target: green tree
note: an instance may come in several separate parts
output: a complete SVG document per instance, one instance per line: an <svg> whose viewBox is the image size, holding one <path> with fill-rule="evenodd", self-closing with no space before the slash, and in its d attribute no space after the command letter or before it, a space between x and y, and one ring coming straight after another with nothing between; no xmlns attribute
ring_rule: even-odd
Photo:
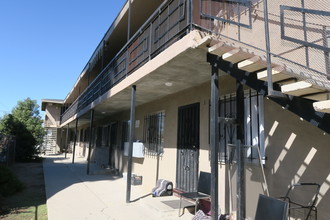
<svg viewBox="0 0 330 220"><path fill-rule="evenodd" d="M36 101L28 98L23 101L19 101L16 107L12 110L12 114L5 115L0 121L0 132L7 135L12 135L16 137L16 160L21 161L31 160L38 152L36 146L42 144L44 134L44 130L42 126L42 120L39 114L38 106Z"/></svg>
<svg viewBox="0 0 330 220"><path fill-rule="evenodd" d="M12 110L12 114L14 118L26 126L26 129L31 132L36 141L37 146L38 145L42 144L44 135L44 130L42 126L43 121L41 118L39 110L39 105L38 105L36 100L32 100L28 98L23 101L18 101L18 103L16 107Z"/></svg>

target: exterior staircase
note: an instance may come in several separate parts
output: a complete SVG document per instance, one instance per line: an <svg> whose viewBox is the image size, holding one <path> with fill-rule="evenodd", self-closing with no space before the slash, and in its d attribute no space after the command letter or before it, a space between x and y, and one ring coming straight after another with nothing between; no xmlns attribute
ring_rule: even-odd
<svg viewBox="0 0 330 220"><path fill-rule="evenodd" d="M280 63L271 63L273 88L277 95L270 95L269 98L306 120L330 134L330 81L325 74L298 73ZM219 69L220 69L262 94L268 95L268 91L267 62L261 57L241 48L236 48L229 44L221 41L212 44L208 49L210 61L212 55L218 56Z"/></svg>

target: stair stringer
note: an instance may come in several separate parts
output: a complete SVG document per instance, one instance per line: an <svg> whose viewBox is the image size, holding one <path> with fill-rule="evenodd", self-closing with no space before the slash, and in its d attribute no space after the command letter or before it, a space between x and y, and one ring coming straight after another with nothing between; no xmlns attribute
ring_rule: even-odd
<svg viewBox="0 0 330 220"><path fill-rule="evenodd" d="M330 114L315 111L313 105L314 101L300 97L293 96L280 93L280 86L274 82L273 86L275 91L276 89L281 96L268 96L268 89L266 81L258 80L256 72L249 72L239 69L237 65L227 61L223 60L222 58L212 54L208 53L207 59L210 64L217 62L218 69L219 69L233 77L238 80L242 83L262 94L269 97L269 99L280 105L286 109L292 112L303 119L309 122L313 125L330 134Z"/></svg>

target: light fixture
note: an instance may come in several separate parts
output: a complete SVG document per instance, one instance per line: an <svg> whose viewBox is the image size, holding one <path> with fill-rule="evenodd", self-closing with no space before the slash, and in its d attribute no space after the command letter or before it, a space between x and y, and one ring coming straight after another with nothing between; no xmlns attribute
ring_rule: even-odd
<svg viewBox="0 0 330 220"><path fill-rule="evenodd" d="M171 82L166 82L165 85L169 87L170 87L174 84Z"/></svg>

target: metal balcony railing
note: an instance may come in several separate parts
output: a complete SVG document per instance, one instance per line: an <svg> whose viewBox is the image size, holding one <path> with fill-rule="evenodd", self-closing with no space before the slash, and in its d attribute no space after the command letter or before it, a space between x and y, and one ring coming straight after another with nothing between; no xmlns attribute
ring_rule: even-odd
<svg viewBox="0 0 330 220"><path fill-rule="evenodd" d="M171 44L178 40L181 36L186 34L186 31L189 27L187 16L187 4L188 0L173 0L163 3L152 15L120 51L109 63L96 78L64 113L61 118L61 123L63 123L90 104L141 66L154 57Z"/></svg>
<svg viewBox="0 0 330 220"><path fill-rule="evenodd" d="M294 1L280 0L276 1L264 0L200 0L199 6L194 3L194 10L199 10L199 13L194 12L193 24L202 30L210 32L220 36L222 40L227 42L250 53L260 56L266 60L267 55L269 55L269 64L273 63L280 64L301 75L296 77L302 80L309 78L317 81L324 85L328 83L330 78L330 6L327 0L321 0L316 2L311 0Z"/></svg>
<svg viewBox="0 0 330 220"><path fill-rule="evenodd" d="M269 64L275 62L286 66L304 77L308 76L321 82L327 81L330 75L330 12L330 6L326 0L322 0L309 4L311 0L293 1L280 0L276 1L258 0L168 0L163 3L152 15L113 59L109 63L96 78L64 113L61 118L61 123L63 123L86 107L141 66L193 29L201 30L223 40L237 48L241 48L246 51L265 58ZM310 8L305 8L307 4Z"/></svg>

